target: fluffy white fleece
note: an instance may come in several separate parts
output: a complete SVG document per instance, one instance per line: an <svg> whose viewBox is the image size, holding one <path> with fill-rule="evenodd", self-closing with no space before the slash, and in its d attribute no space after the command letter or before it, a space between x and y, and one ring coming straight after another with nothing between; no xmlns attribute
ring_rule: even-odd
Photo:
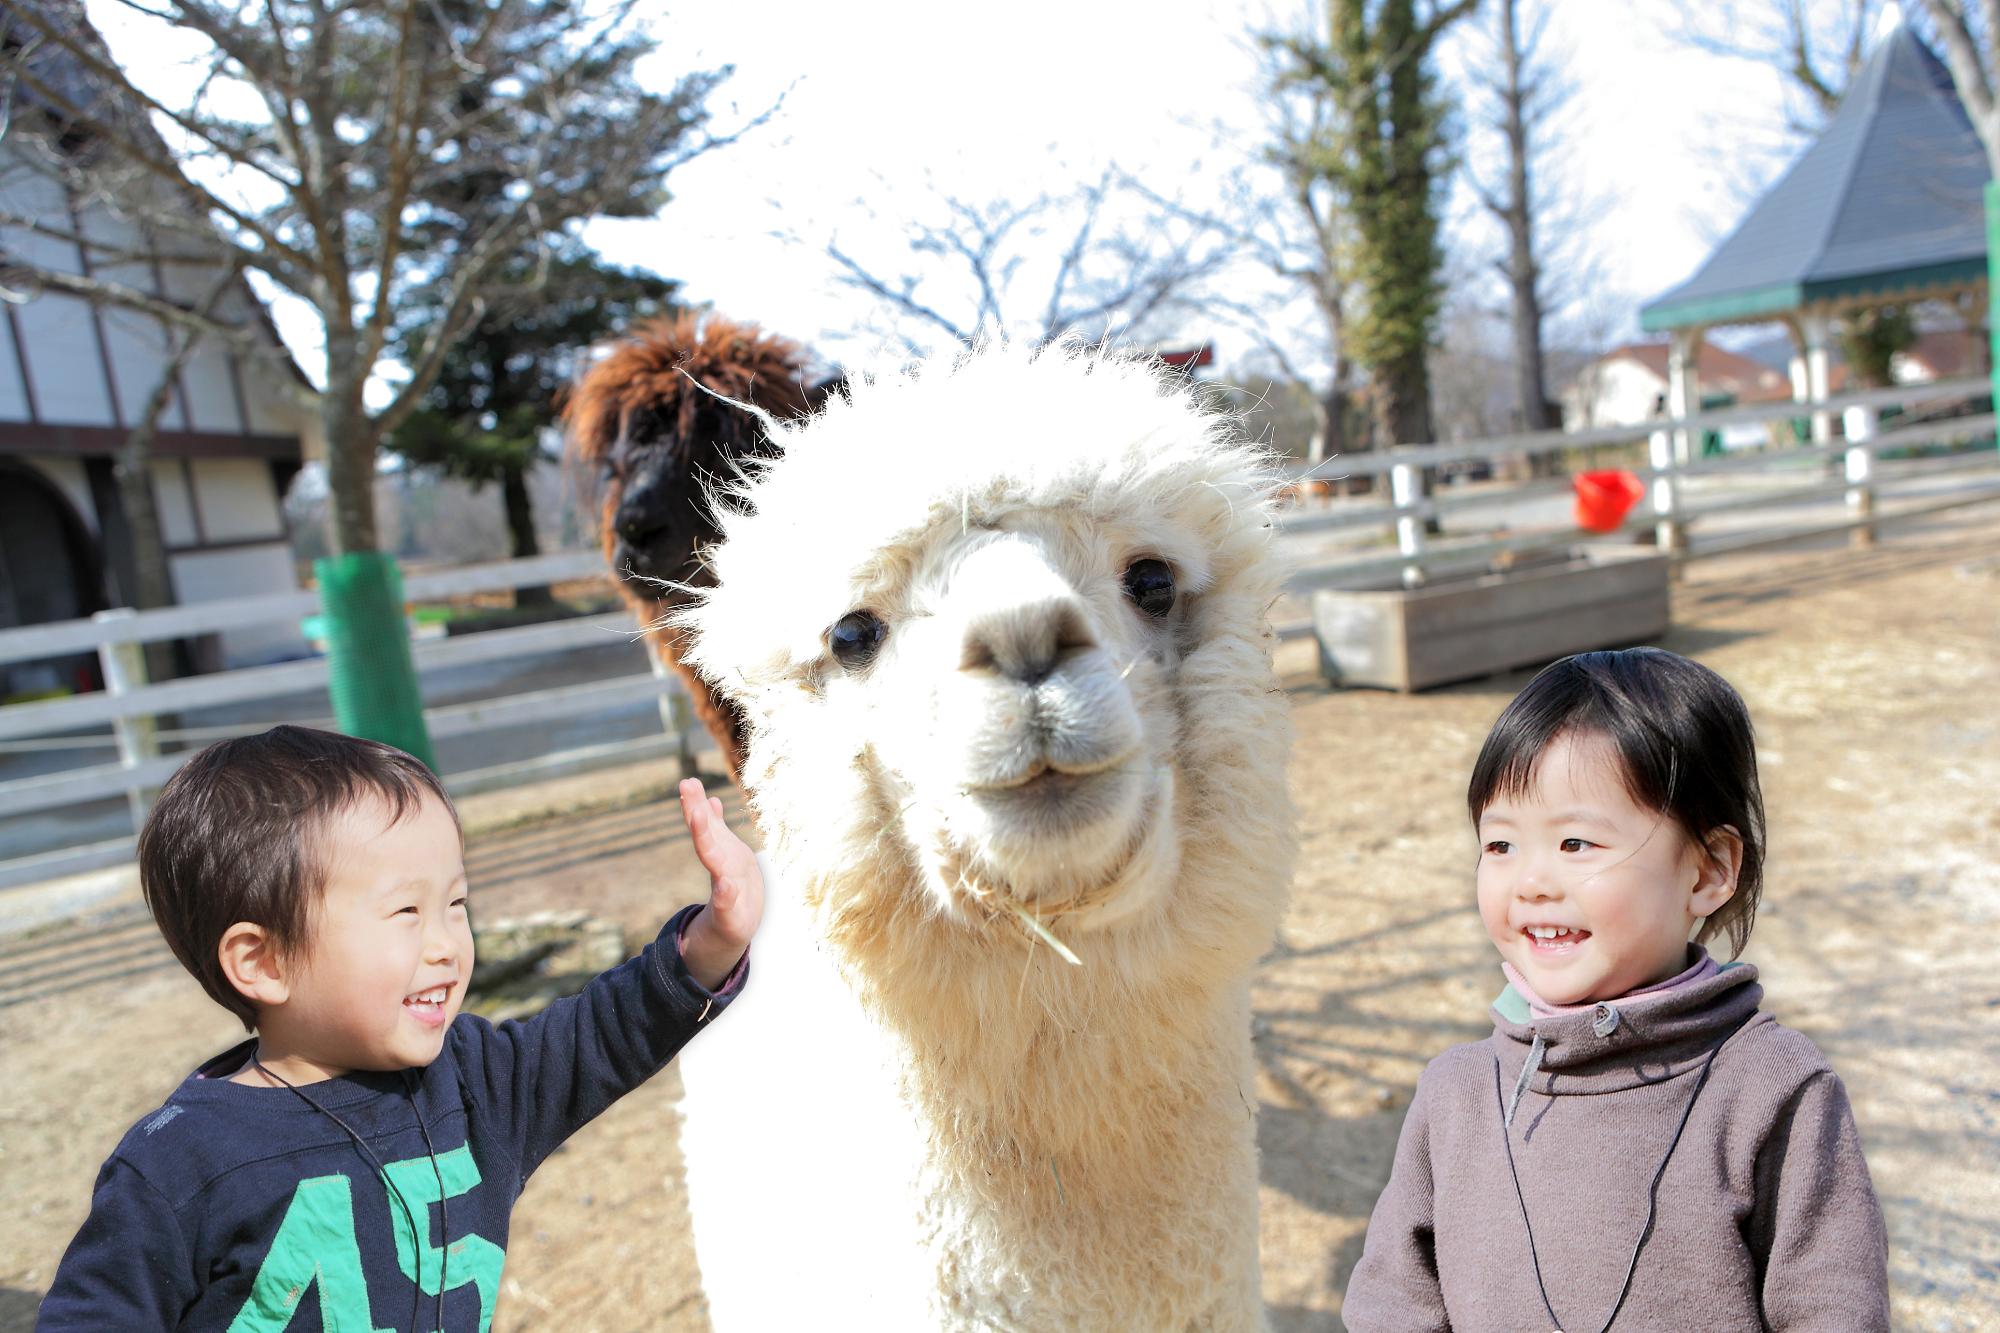
<svg viewBox="0 0 2000 1333"><path fill-rule="evenodd" d="M746 511L725 515L714 592L686 613L693 665L746 708L752 726L744 781L766 841L770 905L745 996L681 1061L687 1091L683 1139L698 1258L716 1328L1250 1329L1262 1326L1248 981L1286 900L1295 834L1284 779L1290 731L1266 617L1283 577L1272 552L1267 464L1183 383L1147 362L1064 346L1033 352L999 345L853 386L816 418L776 428L785 453L741 486ZM883 629L873 657L842 663L831 650L831 628L857 611ZM1149 614L1135 596L1157 560L1172 572L1171 608ZM1081 959L1070 965L1022 917L1033 918Z"/></svg>

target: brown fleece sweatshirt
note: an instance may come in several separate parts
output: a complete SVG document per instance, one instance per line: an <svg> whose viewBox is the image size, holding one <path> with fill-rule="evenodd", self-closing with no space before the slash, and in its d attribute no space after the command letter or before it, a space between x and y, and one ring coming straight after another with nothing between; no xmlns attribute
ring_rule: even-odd
<svg viewBox="0 0 2000 1333"><path fill-rule="evenodd" d="M1560 1327L1570 1333L1598 1333L1610 1314L1647 1214L1648 1191L1711 1050L1714 1063L1659 1183L1656 1215L1613 1329L1802 1330L1859 1333L1888 1329L1885 1232L1843 1085L1810 1040L1757 1011L1762 995L1754 967L1734 964L1711 976L1664 992L1536 1020L1512 987L1494 1003L1495 1031L1489 1040L1453 1047L1426 1067L1404 1123L1389 1183L1377 1204L1341 1311L1350 1333L1545 1331L1551 1326L1535 1277L1535 1258ZM1532 1057L1537 1064L1506 1127L1506 1106ZM1508 1165L1509 1144L1519 1181L1519 1198Z"/></svg>

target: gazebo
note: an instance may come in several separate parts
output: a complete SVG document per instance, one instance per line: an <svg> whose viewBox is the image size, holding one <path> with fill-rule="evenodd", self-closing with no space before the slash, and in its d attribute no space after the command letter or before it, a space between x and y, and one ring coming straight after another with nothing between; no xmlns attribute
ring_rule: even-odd
<svg viewBox="0 0 2000 1333"><path fill-rule="evenodd" d="M1713 326L1778 321L1792 331L1792 396L1801 401L1823 401L1829 393L1829 337L1833 319L1856 309L1919 300L1956 299L1963 309L1983 309L1989 269L1984 194L1990 177L1983 148L1942 63L1907 27L1897 26L1874 52L1826 128L1690 279L1642 307L1640 324L1649 332L1670 331L1669 409L1673 416L1690 415L1701 402L1695 367L1703 336ZM1832 436L1830 416L1813 414L1812 437L1821 444Z"/></svg>

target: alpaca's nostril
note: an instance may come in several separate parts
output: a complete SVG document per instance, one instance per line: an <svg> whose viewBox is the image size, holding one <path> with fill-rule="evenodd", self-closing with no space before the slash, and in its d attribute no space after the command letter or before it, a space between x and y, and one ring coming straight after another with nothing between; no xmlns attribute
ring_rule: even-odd
<svg viewBox="0 0 2000 1333"><path fill-rule="evenodd" d="M968 625L959 664L963 671L1000 673L1028 685L1036 685L1048 678L1069 657L1095 648L1098 644L1080 604L1073 598L1064 597L1013 607L982 617Z"/></svg>
<svg viewBox="0 0 2000 1333"><path fill-rule="evenodd" d="M650 544L655 536L664 530L665 524L651 515L620 515L616 523L616 531L620 540L633 548L642 548Z"/></svg>

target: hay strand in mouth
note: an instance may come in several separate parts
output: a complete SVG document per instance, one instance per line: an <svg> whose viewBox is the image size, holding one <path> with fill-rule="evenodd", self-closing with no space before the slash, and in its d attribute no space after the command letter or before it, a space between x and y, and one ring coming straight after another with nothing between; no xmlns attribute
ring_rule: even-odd
<svg viewBox="0 0 2000 1333"><path fill-rule="evenodd" d="M1045 943L1060 957L1072 965L1081 966L1081 959L1020 903L1009 900L1006 905L1007 909L1036 937Z"/></svg>

